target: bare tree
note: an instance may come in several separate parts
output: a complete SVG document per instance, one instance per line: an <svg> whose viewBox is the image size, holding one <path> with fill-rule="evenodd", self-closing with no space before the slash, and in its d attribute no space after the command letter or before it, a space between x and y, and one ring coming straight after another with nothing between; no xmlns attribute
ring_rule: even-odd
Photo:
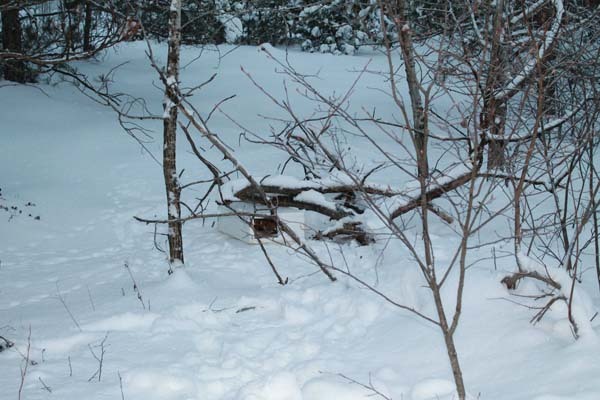
<svg viewBox="0 0 600 400"><path fill-rule="evenodd" d="M177 125L179 99L177 93L179 81L179 72L181 37L181 0L172 0L169 11L169 25L168 52L165 87L164 121L163 136L164 140L163 155L163 170L167 200L167 213L169 221L168 227L169 259L171 264L184 263L183 244L181 216L181 206L180 202L181 190L177 168L176 159Z"/></svg>

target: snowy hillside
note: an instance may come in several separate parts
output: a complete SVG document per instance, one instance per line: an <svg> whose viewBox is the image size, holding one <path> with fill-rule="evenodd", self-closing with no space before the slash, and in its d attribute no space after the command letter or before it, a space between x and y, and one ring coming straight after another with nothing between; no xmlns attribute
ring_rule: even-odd
<svg viewBox="0 0 600 400"><path fill-rule="evenodd" d="M442 335L436 326L390 304L360 284L340 274L333 284L304 258L283 247L267 244L270 256L289 284L279 286L260 248L220 234L213 219L192 221L184 225L186 263L169 276L163 236L155 237L154 226L135 221L133 217L165 217L162 169L119 125L114 112L84 96L75 87L56 78L33 86L0 85L0 204L9 210L0 210L0 335L16 345L0 353L0 399L247 400L355 400L373 398L401 400L449 400L457 397ZM593 318L586 335L575 341L565 318L565 307L559 302L536 326L529 323L535 312L523 306L499 281L516 268L514 257L493 260L488 247L470 252L461 320L455 338L468 393L475 400L600 400L600 318ZM255 176L275 175L286 157L273 148L240 140L241 126L260 135L267 135L281 112L258 90L240 66L267 92L285 97L282 70L257 47L205 48L200 59L198 48L182 48L182 85L199 84L217 72L216 79L191 98L199 110L210 110L219 101L233 95L211 119L211 125ZM316 252L396 301L430 316L436 313L433 302L411 254L393 238L367 246L310 241ZM150 109L161 115L163 96L157 76L145 56L144 42L122 44L98 60L78 63L76 67L93 78L124 62L111 78L113 89L145 99ZM387 59L376 51L366 51L352 57L270 50L310 77L319 90L332 95L346 92L368 63L368 71L385 71ZM374 108L382 115L392 115L394 109L380 74L366 73L352 91L351 113ZM451 263L456 238L442 220L431 221L437 263ZM186 146L180 145L179 164L185 182L212 177ZM378 153L350 134L345 143L354 156L375 164ZM598 290L590 284L579 291L586 318L600 310ZM299 94L296 84L287 82L292 103L305 118L314 112L313 104ZM159 158L162 150L161 123L147 123L155 134L144 139L147 149ZM381 171L375 177L386 184L407 187L406 178ZM200 141L212 162L222 167L228 163L206 142ZM443 292L447 307L452 308L456 294ZM502 220L483 234L502 230L507 222ZM496 249L511 251L512 242L499 242ZM158 58L166 54L165 44L153 48ZM418 228L408 231L414 241L420 240ZM213 200L209 212L218 209Z"/></svg>

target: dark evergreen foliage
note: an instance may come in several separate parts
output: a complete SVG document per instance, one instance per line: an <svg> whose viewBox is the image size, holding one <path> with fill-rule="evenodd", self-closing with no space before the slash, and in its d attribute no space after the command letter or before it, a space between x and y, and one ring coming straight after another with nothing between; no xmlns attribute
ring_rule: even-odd
<svg viewBox="0 0 600 400"><path fill-rule="evenodd" d="M200 44L209 43L220 44L225 42L225 35L224 26L219 17L220 11L216 1L197 0L193 1L185 1L182 5L182 43L187 44ZM143 1L135 2L137 9L135 14L143 24L144 30L149 37L160 40L166 38L168 34L168 17L170 0L147 0ZM131 3L127 1L121 9L123 13L130 13Z"/></svg>
<svg viewBox="0 0 600 400"><path fill-rule="evenodd" d="M267 42L275 45L290 44L290 30L294 17L294 7L289 0L246 0L233 3L232 9L233 13L238 13L243 24L244 30L244 34L241 40L242 44L251 44L255 45Z"/></svg>

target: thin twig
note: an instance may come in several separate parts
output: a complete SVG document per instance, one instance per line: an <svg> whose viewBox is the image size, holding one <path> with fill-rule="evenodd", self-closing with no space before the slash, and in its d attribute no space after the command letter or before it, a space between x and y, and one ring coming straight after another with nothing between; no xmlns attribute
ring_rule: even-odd
<svg viewBox="0 0 600 400"><path fill-rule="evenodd" d="M104 358L106 352L106 348L105 344L109 334L109 332L107 332L102 340L99 345L92 347L91 344L88 344L88 347L91 353L98 363L98 367L94 374L88 379L88 382L92 381L96 377L98 377L98 382L101 382ZM94 351L94 347L100 349L100 353L99 355Z"/></svg>
<svg viewBox="0 0 600 400"><path fill-rule="evenodd" d="M76 319L67 305L65 300L60 292L58 282L56 284L57 295L59 300L60 301L70 317L80 332L82 332L82 329L80 325Z"/></svg>
<svg viewBox="0 0 600 400"><path fill-rule="evenodd" d="M27 346L26 353L24 357L24 367L21 367L21 376L19 388L18 393L18 400L22 400L22 392L24 385L28 369L30 362L31 338L31 326L29 326L29 330L27 342Z"/></svg>
<svg viewBox="0 0 600 400"><path fill-rule="evenodd" d="M94 302L92 296L89 286L90 285L86 285L87 291L91 306L92 310L93 311L95 312L96 311Z"/></svg>
<svg viewBox="0 0 600 400"><path fill-rule="evenodd" d="M124 392L123 387L123 382L122 377L119 370L118 372L117 370L117 374L119 379L119 384L121 396L121 400L125 400Z"/></svg>
<svg viewBox="0 0 600 400"><path fill-rule="evenodd" d="M42 385L42 389L46 390L47 392L52 393L52 389L45 383L41 377L38 377L38 379Z"/></svg>
<svg viewBox="0 0 600 400"><path fill-rule="evenodd" d="M144 310L146 310L146 306L144 302L142 294L138 284L137 283L127 262L125 262L124 265L125 268L128 272L131 279L133 283L133 289Z"/></svg>

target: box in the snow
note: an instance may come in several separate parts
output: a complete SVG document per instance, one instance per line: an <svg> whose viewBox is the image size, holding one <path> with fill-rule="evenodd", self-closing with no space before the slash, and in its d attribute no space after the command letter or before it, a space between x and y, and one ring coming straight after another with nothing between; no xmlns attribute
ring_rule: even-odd
<svg viewBox="0 0 600 400"><path fill-rule="evenodd" d="M279 241L294 241L280 231L278 220L284 222L299 238L303 239L307 236L306 231L305 215L304 211L292 208L277 207L274 214L266 206L259 204L241 201L231 201L224 205L219 205L219 214L222 214L217 221L219 231L231 237L245 242L251 244L258 244L260 239L264 244L272 240ZM231 215L234 213L239 213L239 215Z"/></svg>

